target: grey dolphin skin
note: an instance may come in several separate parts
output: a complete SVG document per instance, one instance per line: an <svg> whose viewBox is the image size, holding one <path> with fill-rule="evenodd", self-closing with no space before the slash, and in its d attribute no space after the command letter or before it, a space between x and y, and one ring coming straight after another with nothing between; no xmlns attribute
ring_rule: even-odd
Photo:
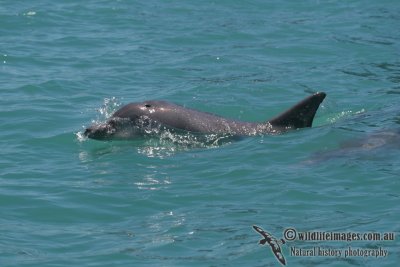
<svg viewBox="0 0 400 267"><path fill-rule="evenodd" d="M85 130L84 135L89 138L98 140L127 139L154 133L160 132L160 130L167 130L175 132L187 132L205 134L216 134L238 136L247 136L269 134L277 134L300 128L311 127L316 112L319 106L326 96L324 92L319 92L308 97L281 114L265 122L256 123L229 119L217 115L188 108L165 101L146 101L138 103L130 103L117 110L107 122L100 124L95 124Z"/></svg>
<svg viewBox="0 0 400 267"><path fill-rule="evenodd" d="M396 150L400 149L400 128L391 129L379 130L372 133L367 134L363 137L349 140L340 144L338 148L326 151L316 152L312 157L302 163L307 164L316 164L320 163L324 161L335 159L343 159L347 160L357 158L363 158L367 157L372 158L382 155L387 155L390 150ZM359 131L356 135L360 135Z"/></svg>

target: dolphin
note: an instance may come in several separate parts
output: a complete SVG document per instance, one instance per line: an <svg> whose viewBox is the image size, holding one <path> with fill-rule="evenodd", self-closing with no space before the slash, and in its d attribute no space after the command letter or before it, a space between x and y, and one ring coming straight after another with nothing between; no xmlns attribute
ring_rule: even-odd
<svg viewBox="0 0 400 267"><path fill-rule="evenodd" d="M387 156L391 150L396 152L400 147L400 128L395 128L393 129L381 129L368 134L364 136L353 139L340 143L339 147L334 149L315 153L311 158L302 162L305 164L314 164L329 160L336 159L362 158L368 157L372 158L383 155L383 156ZM360 133L356 134L360 136Z"/></svg>
<svg viewBox="0 0 400 267"><path fill-rule="evenodd" d="M277 134L300 128L311 127L316 112L319 106L326 96L325 92L318 92L306 98L279 115L271 119L264 122L247 122L225 118L215 114L200 111L184 107L170 102L154 100L127 104L118 110L104 123L94 124L84 131L85 136L92 139L102 140L123 139L130 139L141 136L156 134L166 130L173 132L188 132L196 134L211 134L237 136L248 136L270 134Z"/></svg>

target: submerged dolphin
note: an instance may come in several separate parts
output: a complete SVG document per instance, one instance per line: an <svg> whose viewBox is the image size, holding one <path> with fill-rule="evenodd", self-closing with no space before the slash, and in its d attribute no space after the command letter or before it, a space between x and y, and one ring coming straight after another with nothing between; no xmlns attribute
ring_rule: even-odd
<svg viewBox="0 0 400 267"><path fill-rule="evenodd" d="M309 164L314 164L329 160L336 159L345 159L347 162L349 159L360 158L364 158L366 157L375 158L378 156L387 156L391 150L395 151L400 148L400 128L393 129L388 129L376 131L372 133L368 134L363 137L349 140L340 144L339 147L331 150L318 152L309 159L302 163ZM358 132L357 135L361 135Z"/></svg>
<svg viewBox="0 0 400 267"><path fill-rule="evenodd" d="M311 127L316 112L320 104L324 99L327 94L320 92L306 98L294 106L276 117L265 122L260 123L239 121L226 118L217 115L188 108L164 101L147 101L139 103L130 103L117 110L107 122L100 124L95 124L85 130L84 135L90 138L99 140L122 139L132 138L139 135L158 133L162 130L167 130L175 132L187 132L205 134L216 134L238 136L248 136L260 134L276 134L299 128Z"/></svg>

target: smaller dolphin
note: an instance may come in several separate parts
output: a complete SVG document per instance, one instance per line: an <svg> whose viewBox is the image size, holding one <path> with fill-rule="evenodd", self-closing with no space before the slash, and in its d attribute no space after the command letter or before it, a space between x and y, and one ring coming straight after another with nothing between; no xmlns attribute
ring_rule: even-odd
<svg viewBox="0 0 400 267"><path fill-rule="evenodd" d="M376 157L380 155L386 155L390 150L397 151L400 147L400 128L395 128L393 129L382 129L368 134L362 137L345 141L340 144L338 148L326 151L317 152L316 154L309 159L302 163L309 164L314 164L329 160L336 159L344 159L348 160L352 158L363 158L367 157L372 158Z"/></svg>
<svg viewBox="0 0 400 267"><path fill-rule="evenodd" d="M123 139L127 139L145 135L156 134L163 130L168 130L174 132L189 132L197 134L211 134L241 136L247 136L269 134L277 134L300 128L311 127L316 112L320 104L327 95L322 92L318 92L308 97L276 117L265 122L258 123L252 122L247 122L225 118L217 115L188 108L165 101L147 101L139 103L130 103L117 110L107 122L100 124L95 124L86 129L84 133L88 138L100 140Z"/></svg>

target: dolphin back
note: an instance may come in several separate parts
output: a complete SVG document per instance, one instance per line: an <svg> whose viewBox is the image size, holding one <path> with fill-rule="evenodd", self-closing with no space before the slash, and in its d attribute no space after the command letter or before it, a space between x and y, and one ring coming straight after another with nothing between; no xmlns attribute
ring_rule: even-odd
<svg viewBox="0 0 400 267"><path fill-rule="evenodd" d="M319 92L306 98L284 112L279 115L268 121L273 127L281 127L287 129L295 129L300 128L311 127L315 115L321 103L327 95L323 92Z"/></svg>

